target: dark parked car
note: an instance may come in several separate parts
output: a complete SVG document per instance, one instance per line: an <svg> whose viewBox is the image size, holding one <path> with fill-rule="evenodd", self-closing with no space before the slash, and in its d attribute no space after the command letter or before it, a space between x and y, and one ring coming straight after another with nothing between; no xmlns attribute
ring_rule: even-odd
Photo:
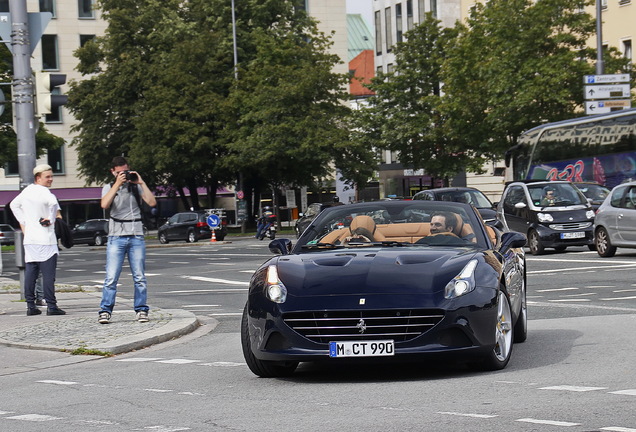
<svg viewBox="0 0 636 432"><path fill-rule="evenodd" d="M324 209L329 208L335 206L343 205L343 203L337 202L331 202L329 203L313 203L308 206L307 209L300 217L296 222L295 227L296 235L298 238L311 223Z"/></svg>
<svg viewBox="0 0 636 432"><path fill-rule="evenodd" d="M211 239L211 231L207 221L210 212L201 210L202 211L191 211L178 213L169 218L167 222L158 228L158 238L161 244L165 244L171 241L185 241L191 243L196 242L202 239ZM227 219L222 215L220 215L221 223L220 228L215 231L215 236L216 240L223 241L227 233Z"/></svg>
<svg viewBox="0 0 636 432"><path fill-rule="evenodd" d="M497 217L507 229L521 232L527 235L529 248L533 255L541 255L546 248L553 248L559 251L563 251L569 246L587 246L592 250L594 249L593 236L594 211L584 195L572 183L563 181L539 181L535 182L513 182L507 185L497 208ZM545 199L551 191L553 198Z"/></svg>
<svg viewBox="0 0 636 432"><path fill-rule="evenodd" d="M477 189L470 187L449 187L447 188L438 188L421 191L415 194L412 199L417 200L446 201L468 203L476 207L481 215L485 222L496 221L496 214L495 207L492 202L488 199L484 193Z"/></svg>
<svg viewBox="0 0 636 432"><path fill-rule="evenodd" d="M0 244L7 245L14 244L15 236L15 231L13 227L7 224L0 224Z"/></svg>
<svg viewBox="0 0 636 432"><path fill-rule="evenodd" d="M617 247L636 248L636 182L629 182L615 187L611 192L609 196L602 204L596 213L594 230L595 236L595 243L598 254L602 257L611 257L615 255Z"/></svg>
<svg viewBox="0 0 636 432"><path fill-rule="evenodd" d="M107 244L108 234L108 219L91 219L77 225L72 229L72 235L74 244L85 244L101 246Z"/></svg>
<svg viewBox="0 0 636 432"><path fill-rule="evenodd" d="M597 210L611 191L605 187L593 182L574 182L573 184L581 191L590 202L592 206L593 210Z"/></svg>
<svg viewBox="0 0 636 432"><path fill-rule="evenodd" d="M294 247L289 239L276 239L269 244L270 250L282 256L272 258L257 269L251 280L241 326L241 338L244 357L252 372L262 377L284 376L293 373L299 362L319 362L364 361L373 358L403 360L414 360L444 354L489 370L503 369L510 359L513 342L523 342L527 336L525 255L522 248L527 240L523 234L511 232L502 233L485 224L474 208L467 204L430 201L376 201L334 207L324 210L304 232ZM451 221L452 232L437 233L438 212L445 212L445 220Z"/></svg>

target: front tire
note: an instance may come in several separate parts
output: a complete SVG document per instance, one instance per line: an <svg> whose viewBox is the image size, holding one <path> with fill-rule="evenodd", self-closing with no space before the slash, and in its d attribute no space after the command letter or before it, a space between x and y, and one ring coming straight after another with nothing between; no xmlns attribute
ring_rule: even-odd
<svg viewBox="0 0 636 432"><path fill-rule="evenodd" d="M598 254L602 257L613 257L616 252L616 247L611 245L609 235L606 229L602 227L599 227L595 234L595 243Z"/></svg>
<svg viewBox="0 0 636 432"><path fill-rule="evenodd" d="M526 282L524 279L523 284L523 288L521 296L521 308L519 316L515 324L513 333L514 335L514 343L522 343L526 341L527 337L527 303L526 286Z"/></svg>
<svg viewBox="0 0 636 432"><path fill-rule="evenodd" d="M541 255L544 253L545 249L541 242L540 236L536 230L531 230L528 236L528 244L532 255Z"/></svg>
<svg viewBox="0 0 636 432"><path fill-rule="evenodd" d="M249 369L256 375L264 378L279 377L285 377L291 375L296 369L299 363L294 361L282 362L266 361L257 359L254 355L251 349L250 342L248 317L247 308L247 304L244 309L241 324L241 342L243 354Z"/></svg>
<svg viewBox="0 0 636 432"><path fill-rule="evenodd" d="M510 302L504 291L500 289L498 297L497 314L497 318L494 329L495 335L495 345L491 352L483 359L483 369L492 371L505 369L510 359L513 347L514 331L512 324L512 316Z"/></svg>
<svg viewBox="0 0 636 432"><path fill-rule="evenodd" d="M104 243L103 239L101 235L96 235L94 239L94 245L97 246L102 246Z"/></svg>
<svg viewBox="0 0 636 432"><path fill-rule="evenodd" d="M165 244L169 243L169 242L166 236L165 232L163 232L159 234L159 241L161 244Z"/></svg>
<svg viewBox="0 0 636 432"><path fill-rule="evenodd" d="M190 230L192 231L188 231L187 236L186 242L191 243L193 243L197 241L196 235L195 235L194 231Z"/></svg>

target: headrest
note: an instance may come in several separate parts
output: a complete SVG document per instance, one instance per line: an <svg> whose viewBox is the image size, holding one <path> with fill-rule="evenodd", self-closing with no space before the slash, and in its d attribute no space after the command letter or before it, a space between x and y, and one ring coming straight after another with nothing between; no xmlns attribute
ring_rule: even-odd
<svg viewBox="0 0 636 432"><path fill-rule="evenodd" d="M364 215L355 216L350 225L350 231L352 232L358 228L363 228L367 230L372 233L375 233L376 225L372 218L368 216Z"/></svg>

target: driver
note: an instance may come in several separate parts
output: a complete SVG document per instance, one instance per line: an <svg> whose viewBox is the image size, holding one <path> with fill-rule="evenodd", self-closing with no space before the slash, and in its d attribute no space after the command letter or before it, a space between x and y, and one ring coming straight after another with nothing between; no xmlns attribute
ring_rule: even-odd
<svg viewBox="0 0 636 432"><path fill-rule="evenodd" d="M544 195L541 201L540 205L544 207L547 206L554 206L556 203L556 199L555 192L554 188L553 188L549 186L545 188L544 189Z"/></svg>
<svg viewBox="0 0 636 432"><path fill-rule="evenodd" d="M433 214L430 224L430 235L419 240L414 244L444 245L447 244L464 244L464 241L457 236L453 231L456 229L457 219L454 213L442 211Z"/></svg>

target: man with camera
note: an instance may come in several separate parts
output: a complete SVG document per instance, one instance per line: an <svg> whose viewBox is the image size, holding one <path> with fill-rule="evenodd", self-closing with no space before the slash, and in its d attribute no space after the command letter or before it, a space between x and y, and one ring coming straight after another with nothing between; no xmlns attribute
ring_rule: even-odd
<svg viewBox="0 0 636 432"><path fill-rule="evenodd" d="M145 272L145 243L143 231L142 209L141 199L153 208L156 204L156 199L138 172L130 170L127 160L119 155L111 161L111 172L115 178L115 182L111 185L105 185L102 191L101 208L110 210L109 231L107 247L106 275L102 293L98 322L104 324L109 324L115 303L118 279L121 273L124 259L127 254L133 277L134 289L134 308L138 322L148 322L147 287Z"/></svg>
<svg viewBox="0 0 636 432"><path fill-rule="evenodd" d="M25 298L27 305L27 316L38 315L42 313L36 306L36 299L35 288L38 275L42 273L43 289L43 297L47 304L47 315L63 315L67 312L57 307L54 285L55 281L58 251L58 243L54 228L56 216L60 208L57 199L49 190L53 181L53 172L51 166L41 163L34 168L34 184L29 185L11 202L10 207L19 223L24 236L25 268Z"/></svg>

